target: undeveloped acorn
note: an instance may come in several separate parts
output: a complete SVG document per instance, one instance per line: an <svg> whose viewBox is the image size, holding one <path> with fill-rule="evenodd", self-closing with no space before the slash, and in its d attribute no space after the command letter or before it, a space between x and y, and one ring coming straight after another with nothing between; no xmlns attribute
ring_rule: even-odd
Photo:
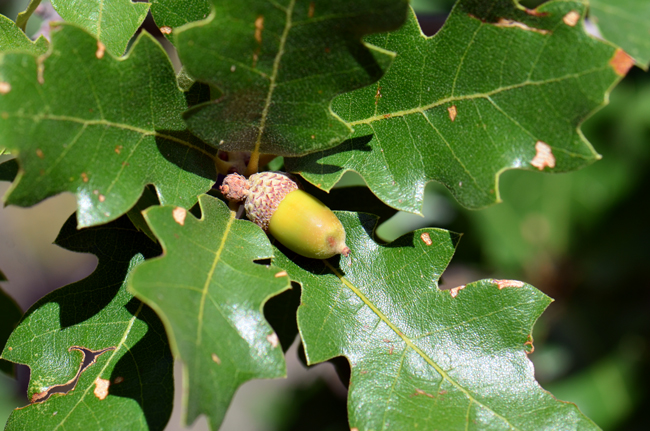
<svg viewBox="0 0 650 431"><path fill-rule="evenodd" d="M309 258L326 259L338 254L348 255L350 250L345 244L345 230L338 219L327 206L311 195L299 189L297 183L286 174L278 172L263 172L249 176L249 180L238 174L230 174L224 180L221 190L226 198L233 201L243 201L249 219L271 234L286 247L299 254Z"/></svg>

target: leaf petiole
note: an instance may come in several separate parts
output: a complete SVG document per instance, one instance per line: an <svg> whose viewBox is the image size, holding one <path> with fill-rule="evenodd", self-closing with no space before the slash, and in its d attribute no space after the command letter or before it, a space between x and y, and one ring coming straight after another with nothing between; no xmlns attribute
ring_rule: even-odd
<svg viewBox="0 0 650 431"><path fill-rule="evenodd" d="M16 24L23 32L25 31L27 22L33 13L40 4L41 0L31 0L26 10L18 14L16 20Z"/></svg>

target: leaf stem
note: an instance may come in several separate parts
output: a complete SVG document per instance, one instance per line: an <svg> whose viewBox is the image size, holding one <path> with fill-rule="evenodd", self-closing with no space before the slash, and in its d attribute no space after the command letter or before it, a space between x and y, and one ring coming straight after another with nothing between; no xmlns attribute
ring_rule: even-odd
<svg viewBox="0 0 650 431"><path fill-rule="evenodd" d="M24 33L25 31L27 22L33 13L40 4L41 0L31 0L26 10L18 14L16 20L16 24Z"/></svg>

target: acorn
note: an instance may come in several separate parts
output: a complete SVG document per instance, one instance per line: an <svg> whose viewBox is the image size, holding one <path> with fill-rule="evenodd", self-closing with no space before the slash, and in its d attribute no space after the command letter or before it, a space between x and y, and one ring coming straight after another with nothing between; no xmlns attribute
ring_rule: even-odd
<svg viewBox="0 0 650 431"><path fill-rule="evenodd" d="M290 175L280 172L264 172L251 175L248 180L244 176L234 173L226 176L220 189L224 196L231 201L244 202L247 217L289 249L305 257L320 259L326 259L338 254L348 255L350 250L345 243L346 232L339 220L327 206L317 199L299 188L298 184Z"/></svg>

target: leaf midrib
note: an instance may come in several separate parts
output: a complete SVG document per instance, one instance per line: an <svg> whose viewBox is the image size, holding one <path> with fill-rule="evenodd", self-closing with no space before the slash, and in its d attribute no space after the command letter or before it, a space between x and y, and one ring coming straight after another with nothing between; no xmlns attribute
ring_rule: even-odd
<svg viewBox="0 0 650 431"><path fill-rule="evenodd" d="M161 133L155 130L149 130L123 123L117 123L103 119L95 120L89 120L81 118L66 116L46 114L30 115L21 115L17 113L10 113L10 117L30 119L37 123L43 120L67 121L81 124L85 126L102 125L119 129L131 131L144 135L157 137L163 139L175 142L198 151L214 160L214 155L202 148L195 145L188 141L169 135Z"/></svg>
<svg viewBox="0 0 650 431"><path fill-rule="evenodd" d="M288 36L289 32L292 27L292 19L293 9L295 5L295 0L291 0L285 12L286 14L286 22L279 42L278 51L274 59L272 73L269 79L269 88L261 115L260 123L253 153L259 154L261 145L262 137L264 133L269 109L270 108L274 91L277 85L276 81L282 57L284 53L284 49Z"/></svg>
<svg viewBox="0 0 650 431"><path fill-rule="evenodd" d="M98 377L100 377L112 362L113 359L121 348L125 343L128 336L144 305L141 301L140 304L133 316L129 321L129 323L124 332L122 337L120 341L113 351L111 355L102 368L97 374ZM80 403L84 400L87 395L90 388L92 388L94 383L91 383L86 389L80 397L76 404L72 407L68 413L59 423L52 431L55 431L61 427L70 416Z"/></svg>
<svg viewBox="0 0 650 431"><path fill-rule="evenodd" d="M488 92L471 94L460 96L450 96L439 100L429 104L399 111L387 112L360 120L349 122L347 124L353 127L359 125L372 123L396 117L400 117L420 113L424 114L427 111L436 107L449 103L459 101L481 99L487 99L500 93L529 86L538 86L560 82L570 79L576 79L589 74L607 70L610 66L604 66L587 70L577 73L564 75L560 77L537 81L526 81L508 86L498 88Z"/></svg>
<svg viewBox="0 0 650 431"><path fill-rule="evenodd" d="M454 380L436 363L423 351L413 343L411 339L406 336L398 327L389 320L387 316L383 313L355 286L349 281L335 268L327 261L323 260L324 263L333 274L347 287L361 299L381 320L403 340L405 344L419 355L440 374L443 379L446 380L464 394L470 402L469 404L475 403L480 406L491 412L497 417L509 425L512 429L517 430L518 428L511 424L509 420L487 406L475 399L467 390Z"/></svg>

